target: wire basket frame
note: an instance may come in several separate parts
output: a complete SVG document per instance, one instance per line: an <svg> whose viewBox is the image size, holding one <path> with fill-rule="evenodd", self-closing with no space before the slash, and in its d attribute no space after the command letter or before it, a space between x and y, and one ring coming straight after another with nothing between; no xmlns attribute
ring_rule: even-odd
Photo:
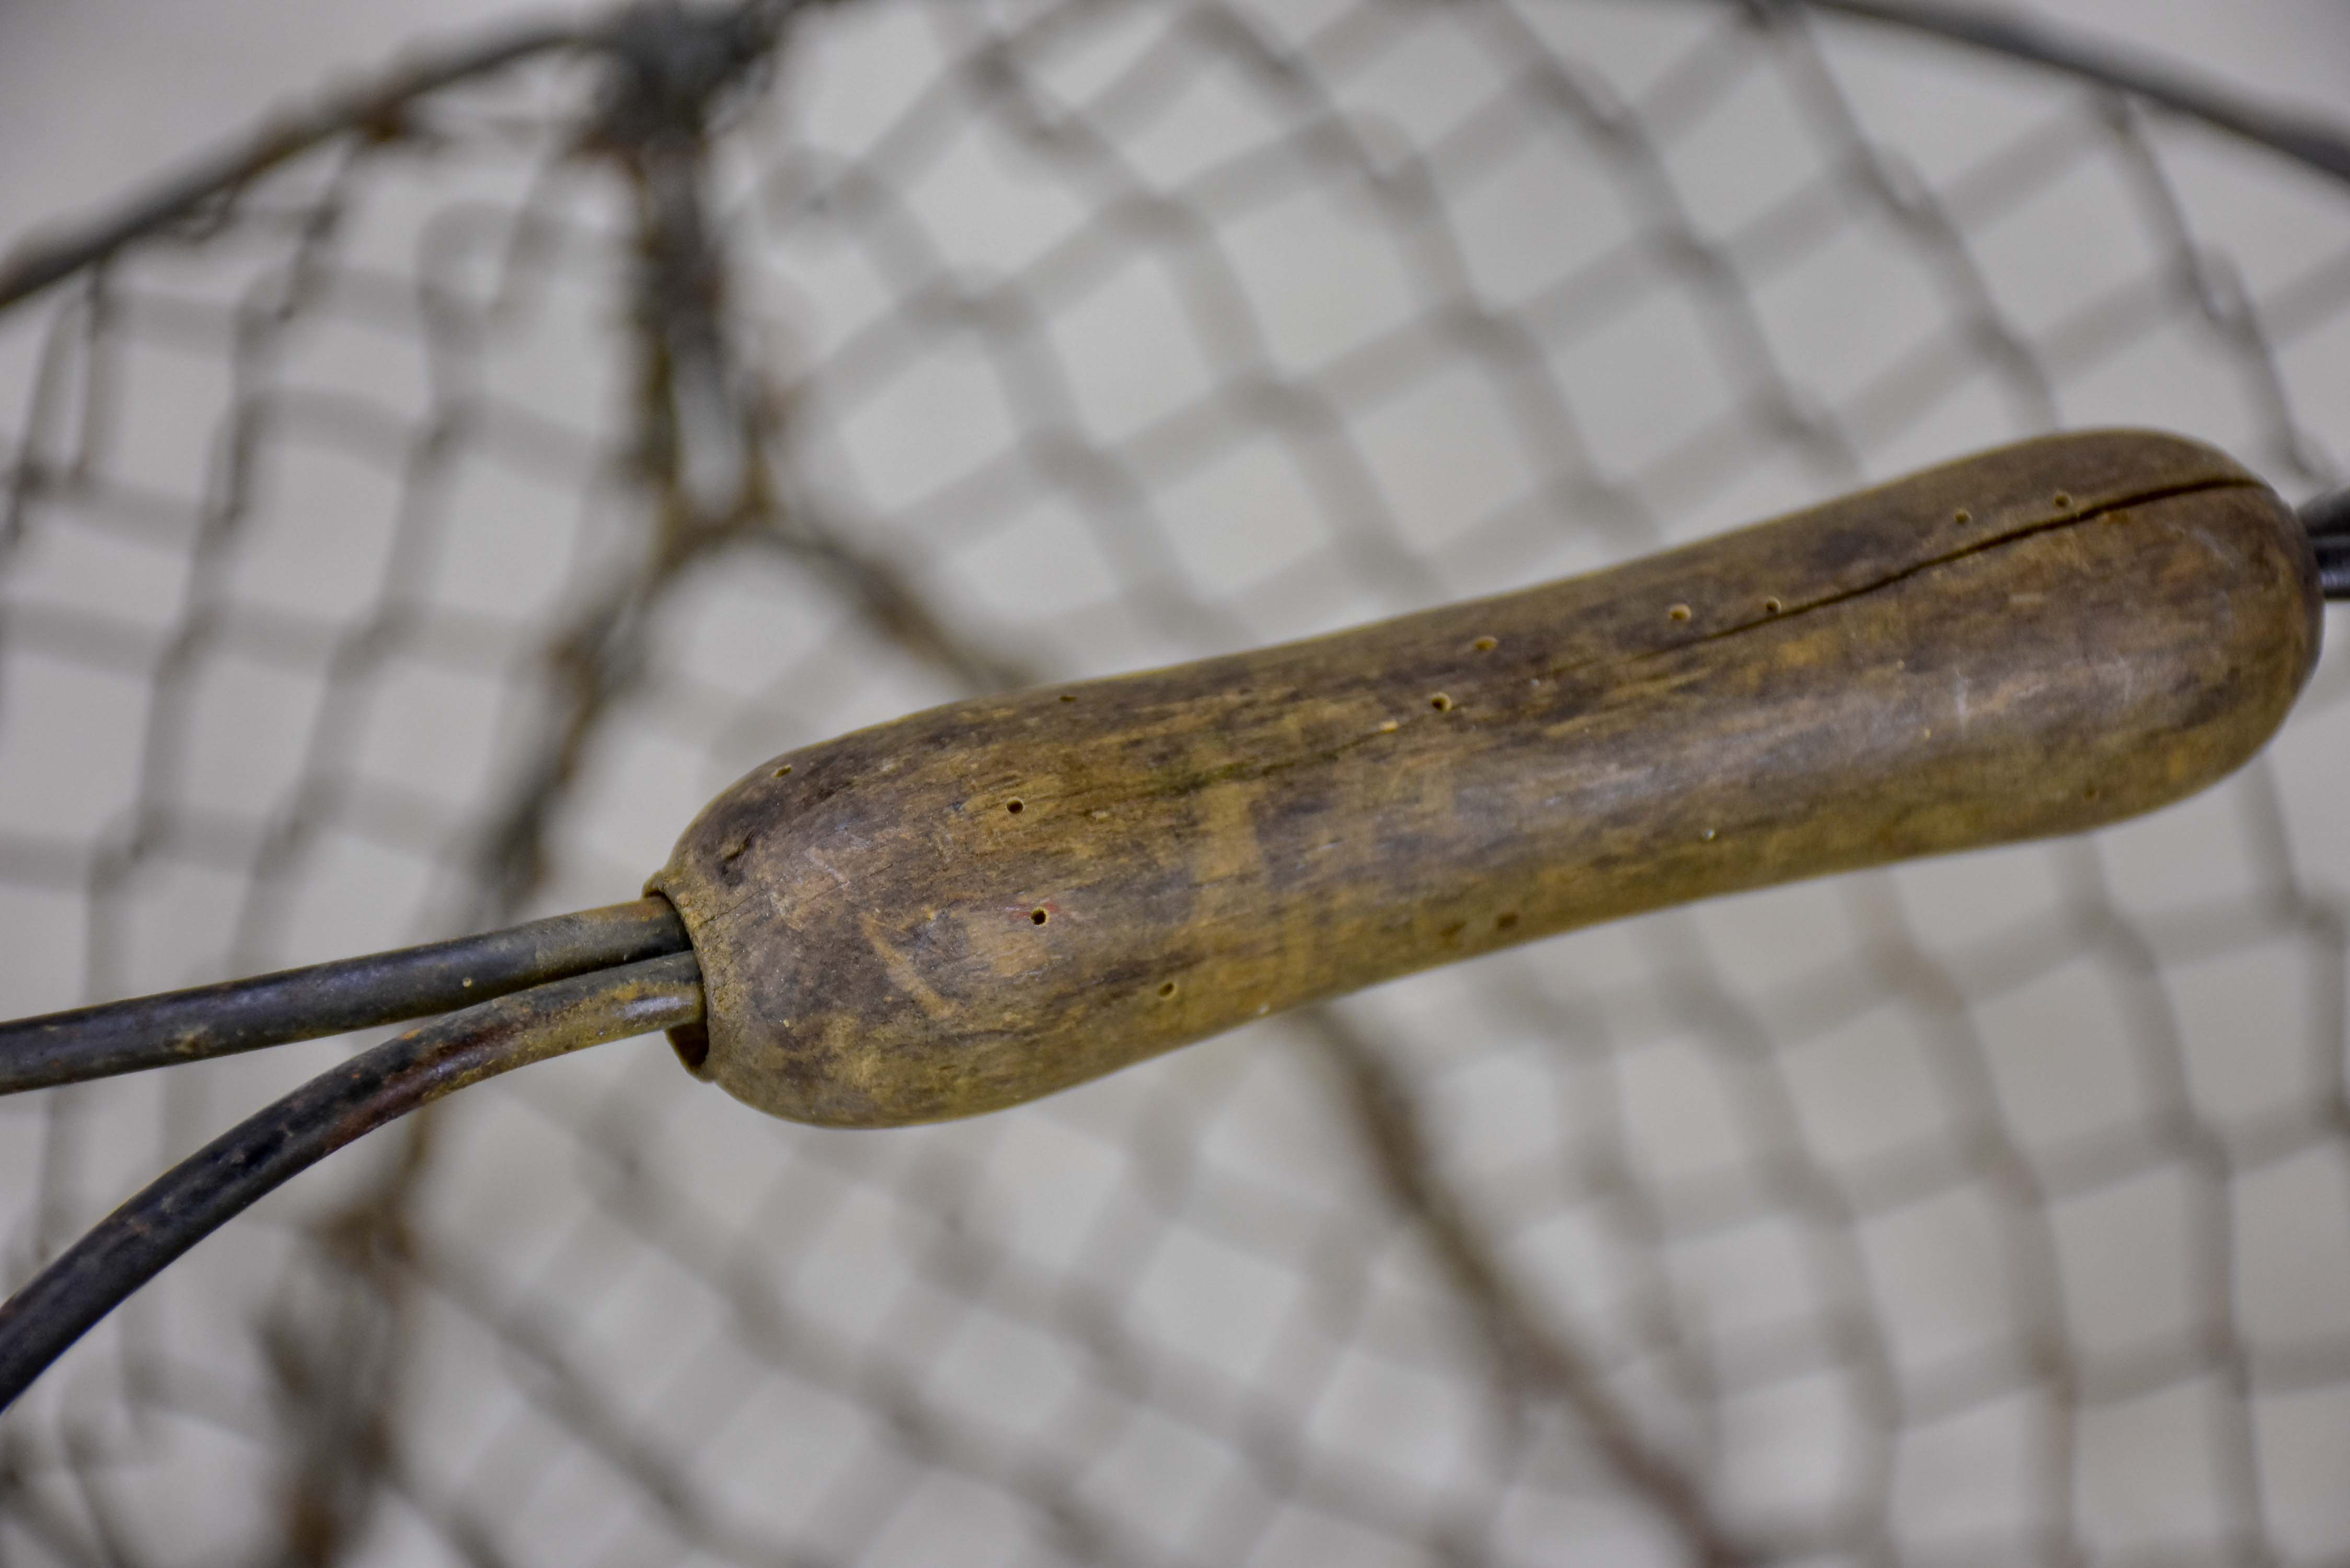
<svg viewBox="0 0 2350 1568"><path fill-rule="evenodd" d="M16 1013L203 981L629 897L704 798L765 755L953 696L1217 652L1605 565L1995 441L2062 426L2154 423L2220 443L2296 498L2342 478L2350 431L2350 191L2323 170L2095 80L1899 28L1780 5L1370 0L1152 5L867 3L701 13L647 8L418 58L0 273L0 970ZM0 1425L0 1551L10 1562L916 1563L2339 1563L2350 1557L2350 680L2334 655L2268 755L2197 801L2095 836L1796 886L1577 934L1260 1025L1014 1113L937 1128L853 1135L766 1121L688 1078L653 1039L489 1084L330 1163L197 1250L78 1349ZM152 1173L348 1042L0 1101L11 1283Z"/></svg>

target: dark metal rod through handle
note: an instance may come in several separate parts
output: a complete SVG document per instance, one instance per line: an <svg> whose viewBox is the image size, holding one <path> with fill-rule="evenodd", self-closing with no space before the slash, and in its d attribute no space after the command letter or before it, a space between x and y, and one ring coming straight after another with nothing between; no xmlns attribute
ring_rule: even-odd
<svg viewBox="0 0 2350 1568"><path fill-rule="evenodd" d="M2328 599L2350 599L2350 487L2344 487L2312 499L2297 510L2311 536L2317 560L2322 591Z"/></svg>
<svg viewBox="0 0 2350 1568"><path fill-rule="evenodd" d="M0 1307L0 1407L5 1407L83 1334L177 1257L268 1192L346 1144L437 1098L500 1073L592 1045L692 1023L702 1017L702 997L698 963L689 951L567 979L485 1002L421 1026L350 1059L248 1118L151 1183L68 1248Z"/></svg>
<svg viewBox="0 0 2350 1568"><path fill-rule="evenodd" d="M0 1095L199 1060L445 1012L576 974L689 950L684 926L666 898L656 898L554 917L497 931L157 995L0 1023Z"/></svg>

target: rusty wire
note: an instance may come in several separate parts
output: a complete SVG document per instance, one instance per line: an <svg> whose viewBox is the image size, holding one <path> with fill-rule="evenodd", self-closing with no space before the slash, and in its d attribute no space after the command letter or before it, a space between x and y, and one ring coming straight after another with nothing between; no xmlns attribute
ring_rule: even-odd
<svg viewBox="0 0 2350 1568"><path fill-rule="evenodd" d="M598 1044L701 1021L701 976L691 954L680 952L546 982L460 1009L362 1054L248 1118L147 1187L69 1247L0 1308L0 1408L12 1402L73 1342L196 1242L328 1154L453 1092L516 1068Z"/></svg>
<svg viewBox="0 0 2350 1568"><path fill-rule="evenodd" d="M502 930L0 1023L0 1095L79 1082L348 1033L453 1010L572 975L685 950L690 944L674 909L665 899L645 898L632 903L552 917Z"/></svg>
<svg viewBox="0 0 2350 1568"><path fill-rule="evenodd" d="M762 755L954 694L1198 655L1606 563L2002 439L2058 425L2152 421L2218 441L2297 499L2342 481L2350 431L2350 197L2308 162L2150 106L2127 61L2094 79L1777 4L873 4L629 14L357 92L161 213L136 199L1 318L0 906L15 1012L160 989L626 897L705 796ZM1580 935L1251 1031L1002 1118L875 1137L768 1124L684 1077L664 1049L617 1047L476 1091L328 1166L194 1251L0 1421L0 1552L35 1561L860 1562L2329 1562L2350 1551L2350 1107L2344 1097L2346 683L2332 659L2272 755L2200 802L2095 838L1782 890ZM332 1058L294 1051L9 1102L10 1283L245 1105Z"/></svg>

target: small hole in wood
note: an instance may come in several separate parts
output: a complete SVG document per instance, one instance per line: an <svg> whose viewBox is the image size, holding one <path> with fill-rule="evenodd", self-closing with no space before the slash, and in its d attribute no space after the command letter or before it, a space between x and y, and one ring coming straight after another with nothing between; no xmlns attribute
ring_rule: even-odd
<svg viewBox="0 0 2350 1568"><path fill-rule="evenodd" d="M1783 602L1780 598L1774 597L1764 599L1762 607L1766 614L1774 615L1781 613L1784 607Z"/></svg>
<svg viewBox="0 0 2350 1568"><path fill-rule="evenodd" d="M1073 703L1078 699L1072 693L1061 693L1058 699L1063 703Z"/></svg>
<svg viewBox="0 0 2350 1568"><path fill-rule="evenodd" d="M1453 705L1453 701L1447 693L1440 692L1431 696L1429 702L1431 708L1439 712L1450 711Z"/></svg>
<svg viewBox="0 0 2350 1568"><path fill-rule="evenodd" d="M1045 909L1038 908L1032 911L1030 918L1033 923L1039 926L1045 924L1049 919L1049 912Z"/></svg>
<svg viewBox="0 0 2350 1568"><path fill-rule="evenodd" d="M1498 646L1497 639L1490 636L1477 638L1471 645L1474 650L1482 652L1494 650Z"/></svg>
<svg viewBox="0 0 2350 1568"><path fill-rule="evenodd" d="M1669 607L1668 614L1669 619L1677 623L1687 623L1691 618L1692 611L1687 604L1676 604Z"/></svg>
<svg viewBox="0 0 2350 1568"><path fill-rule="evenodd" d="M1176 995L1178 988L1176 982L1170 981L1161 984L1158 989L1158 994L1163 1000L1171 999Z"/></svg>
<svg viewBox="0 0 2350 1568"><path fill-rule="evenodd" d="M2054 497L2054 504L2059 509L2069 509L2073 504L2073 499L2068 493L2059 491Z"/></svg>
<svg viewBox="0 0 2350 1568"><path fill-rule="evenodd" d="M1017 815L1024 810L1024 803L1017 798L1007 802L1005 808L1008 814Z"/></svg>
<svg viewBox="0 0 2350 1568"><path fill-rule="evenodd" d="M1970 511L1961 508L1955 512L1953 520L1956 524L1963 526L1971 523L1972 519Z"/></svg>
<svg viewBox="0 0 2350 1568"><path fill-rule="evenodd" d="M2100 792L2098 787L2093 784L2085 787L2084 794L2084 799L2090 801L2095 801L2099 798Z"/></svg>
<svg viewBox="0 0 2350 1568"><path fill-rule="evenodd" d="M773 776L779 779L789 775L793 771L793 765L785 764L774 771Z"/></svg>
<svg viewBox="0 0 2350 1568"><path fill-rule="evenodd" d="M1513 929L1519 924L1520 917L1516 912L1503 912L1496 917L1494 923L1496 931L1508 931Z"/></svg>

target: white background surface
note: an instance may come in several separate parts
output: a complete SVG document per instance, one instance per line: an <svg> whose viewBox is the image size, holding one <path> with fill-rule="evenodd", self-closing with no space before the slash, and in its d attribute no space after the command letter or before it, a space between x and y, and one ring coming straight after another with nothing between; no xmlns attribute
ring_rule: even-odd
<svg viewBox="0 0 2350 1568"><path fill-rule="evenodd" d="M1195 1106L1196 1147L1214 1146L1207 1209L1232 1191L1237 1229L1260 1240L1318 1236L1301 1220L1294 1232L1275 1223L1284 1212L1266 1191L1297 1196L1296 1212L1345 1211L1365 1186L1346 1134L1312 1119L1322 1102L1304 1054L1260 1033L1187 1054L1037 1108L1036 1112L914 1135L824 1140L759 1120L688 1084L654 1043L470 1095L460 1126L473 1135L446 1164L437 1228L441 1240L471 1251L525 1304L577 1309L547 1317L575 1364L603 1378L619 1407L653 1430L648 1411L691 1427L705 1405L725 1408L717 1391L668 1381L664 1354L710 1351L718 1369L706 1381L783 1389L774 1397L781 1414L744 1422L691 1478L715 1502L754 1521L787 1511L782 1498L839 1458L816 1424L820 1400L767 1373L724 1359L741 1325L648 1263L650 1247L623 1241L574 1242L608 1220L581 1176L608 1176L551 1129L602 1125L588 1102L597 1085L606 1085L631 1136L642 1133L648 1168L700 1205L690 1217L707 1223L761 1186L774 1169L774 1190L790 1198L766 1215L745 1220L745 1232L764 1231L770 1298L860 1345L887 1306L944 1344L983 1321L963 1295L941 1303L899 1283L918 1251L909 1238L936 1219L909 1172L925 1157L968 1183L969 1201L947 1220L994 1243L994 1230L1016 1232L1003 1255L1035 1230L1058 1239L1051 1201L1075 1194L1141 1210L1156 1191L1149 1140L1129 1136L1129 1106L1160 1116ZM1624 1282L1638 1276L1606 1257L1576 1249L1588 1240L1543 1182L1519 1179L1565 1140L1551 1120L1607 1107L1604 1080L1617 1068L1592 1069L1571 1094L1547 1095L1542 1065L1561 1054L1548 1037L1513 1055L1503 1032L1477 1009L1507 1010L1502 977L1542 972L1637 1049L1624 1045L1616 1112L1646 1153L1663 1163L1711 1168L1745 1108L1735 1054L1671 1013L1684 954L1700 946L1755 991L1804 968L1813 951L1854 946L1840 934L1857 878L1814 885L1569 938L1531 955L1521 967L1446 971L1366 1000L1362 1006L1419 1048L1415 1060L1430 1068L1432 1106L1464 1135L1459 1151L1464 1169L1483 1174L1481 1196L1520 1204L1520 1259L1561 1312L1582 1317L1586 1327L1617 1325L1637 1345L1641 1314L1651 1306ZM542 8L427 0L407 5L120 2L38 5L0 0L0 235L13 235L39 219L101 203L341 74L371 72L403 44L464 34L495 15L537 15ZM471 1329L435 1325L437 1355L407 1435L426 1491L436 1488L463 1503L477 1484L487 1513L516 1542L518 1561L559 1561L575 1531L592 1539L603 1511L640 1502L597 1471L545 1479L529 1467L543 1453L577 1461L577 1444L537 1438L514 1393L511 1359L466 1337ZM2199 68L2265 95L2324 109L2342 99L2338 86L2350 82L2350 13L2338 0L2053 0L2028 8L2103 37L2125 36L2144 52ZM1140 1211L1120 1231L1146 1259L1113 1283L1135 1341L1181 1366L1180 1353L1229 1361L1245 1382L1254 1329L1288 1321L1282 1314L1294 1281L1260 1257L1243 1256L1216 1238L1192 1210L1179 1223ZM712 723L726 742L711 755L662 731L690 729L702 722L698 712L639 715L625 729L635 749L605 759L591 807L571 831L569 861L594 873L555 893L582 903L627 895L634 876L660 857L676 821L770 743L749 729ZM2022 1092L2023 1125L2039 1114L2092 1114L2124 1101L2105 1077L2094 1051L2124 1036L2098 1011L2103 994L2079 973L2080 965L1985 1005L1981 1019L1995 1068L2011 1067L2028 1086L2069 1060L2056 1046L2088 1044L2071 1056L2084 1087L2067 1098L2063 1080L2043 1094ZM1907 868L1881 885L1927 910L1937 940L2023 929L2028 918L2062 903L2066 889L2050 881L2049 867L2079 864L2091 853L2079 842ZM2251 858L2231 836L2230 805L2250 797L2228 791L2097 840L2110 853L2124 901L2161 906L2217 896ZM1902 1093L1896 1078L1924 1050L1882 1012L1855 1021L1848 1029L1804 1036L1804 1053L1789 1053L1797 1086L1823 1082L1834 1130L1864 1146L1877 1136L1906 1137L1903 1109L1921 1099L1929 1113L1941 1102ZM2174 1485L2162 1456L2192 1453L2192 1443L2170 1443L2159 1411L2102 1412L2082 1469L2096 1526L2122 1541L2178 1539L2174 1499L2200 1497L2194 1474ZM1332 1450L1356 1448L1407 1471L1412 1486L1435 1485L1449 1458L1483 1440L1469 1416L1455 1430L1430 1414L1478 1386L1476 1367L1426 1378L1444 1397L1394 1392L1376 1380L1396 1372L1368 1354L1372 1364L1357 1405L1332 1394L1315 1418L1332 1431ZM942 431L985 447L993 427L952 416L993 406L983 396L960 400L948 366L908 381L939 396L935 405L911 398L849 433L870 438L869 497L883 504L933 477L920 460L945 465L954 441L937 439ZM2221 1084L2241 1089L2264 1043L2295 1039L2285 1021L2297 1002L2292 987L2248 967L2238 988L2199 1004L2194 975L2182 977L2191 1063L2222 1062ZM187 1345L227 1357L250 1352L240 1331L204 1335L241 1289L266 1289L268 1213L248 1217L172 1273L175 1321ZM1578 362L1576 387L1607 388L1588 414L1613 451L1638 445L1664 424L1657 410L1671 411L1671 338L1627 336L1631 348ZM2339 709L2328 729L2289 733L2276 753L2305 871L2314 878L2338 876L2345 864L2339 837L2321 837L2326 781L2342 777ZM1830 1415L1810 1417L1783 1407L1730 1412L1738 1461L1762 1497L1804 1495L1806 1480L1778 1476L1833 1452ZM1212 578L1252 577L1264 555L1313 530L1297 509L1266 506L1262 517L1213 493L1169 533L1200 546L1228 546L1201 567ZM2090 1328L2066 1331L2085 1343L2094 1330L2130 1331L2139 1319L2188 1312L2156 1288L2171 1277L2159 1247L2088 1273L2106 1293L2080 1313ZM207 1494L201 1472L226 1447L211 1432L188 1444L200 1464L158 1465L152 1483L141 1482L159 1528L193 1529L209 1494L227 1532L256 1489L237 1479ZM1922 1309L1906 1321L1929 1331L1975 1307L1996 1271L1970 1267L1961 1223L1917 1248ZM2318 1216L2321 1224L2279 1225L2277 1281L2262 1300L2310 1307L2314 1313L2350 1297L2309 1284L2336 1234L2322 1223L2341 1203L2325 1197L2259 1210ZM954 1409L960 1370L984 1417L999 1417L1022 1394L1047 1385L994 1347L972 1353L970 1368L951 1349L926 1365L922 1395L934 1407ZM456 728L465 710L434 686L410 707L379 711L386 741L381 757L370 752L360 763L389 774L451 773L445 747L438 754L411 743L428 719ZM2293 1450L2309 1460L2288 1501L2303 1509L2308 1540L2338 1546L2343 1525L2338 1487L2326 1484L2324 1466L2342 1451L2345 1424L2333 1407L2306 1418L2337 1439ZM999 628L1015 628L1033 609L1046 551L958 556L949 570L976 612L981 585L1010 585L1027 603L1006 597ZM1740 1308L1773 1306L1767 1278L1739 1261L1700 1256L1696 1245L1679 1254L1692 1299L1734 1321ZM764 629L778 617L779 590L764 577L713 586L692 601L705 627ZM255 1102L268 1072L287 1070L285 1061L236 1063L197 1112L182 1111L172 1136L187 1137ZM1385 450L1425 460L1394 482L1406 499L1432 492L1431 512L1463 504L1454 448L1423 449L1402 440ZM1927 1475L1898 1505L1919 1518L1941 1510L1972 1525L1986 1510L1973 1507L1952 1478L1967 1468L1931 1456L1907 1476ZM1834 274L1823 289L1788 306L1801 341L1843 343L1835 329L1846 316L1865 317L1854 289L1839 296ZM1166 1501L1180 1468L1157 1453L1130 1460L1137 1498L1105 1505L1140 1531ZM868 705L811 732L805 739L934 700L918 680L878 680L856 699ZM2229 416L2220 378L2168 377L2190 405L2165 421L2231 439L2216 422ZM2089 1236L2077 1251L2093 1261L2128 1250L2140 1233L2106 1210L2079 1207L2059 1220ZM2071 253L2028 228L2043 275L2110 259L2092 223L2064 227ZM937 1552L862 1553L863 1561L960 1562L955 1551L983 1512L947 1511L931 1532ZM410 933L368 938L309 914L288 939L306 959ZM696 672L714 680L785 662L716 637L695 660ZM2066 403L2067 418L2139 417L2138 388L2101 382L2079 405ZM1071 357L1118 371L1170 362L1145 353L1112 354L1118 323L1098 327L1093 352ZM365 1167L355 1155L289 1191L275 1214L291 1213ZM1717 151L1691 154L1700 161L1683 178L1728 207L1739 206L1736 174L1711 182L1702 174ZM382 1562L432 1562L446 1556L403 1540L390 1527L377 1540ZM2017 1448L2005 1429L1951 1440L1968 1461ZM1307 1409L1316 1397L1293 1355L1264 1382L1280 1393L1291 1375L1309 1391L1284 1403L1284 1414ZM492 1477L522 1471L511 1487L476 1480L464 1447L476 1439L499 1458ZM230 805L265 796L269 784L227 769L217 792ZM1724 525L1762 508L1721 494L1693 525ZM125 1139L120 1180L152 1168L154 1146L142 1136ZM1994 438L1999 427L1969 425L1963 440L1932 432L1938 448L1917 462ZM2007 277L2028 298L2062 294L2064 276ZM575 361L558 357L533 385L570 391ZM1264 634L1339 611L1317 602L1276 608L1288 618ZM483 504L508 534L527 518L503 493ZM1071 1335L1047 1335L1039 1361L1065 1371L1057 1357L1079 1355ZM1112 389L1161 394L1168 389L1151 373L1107 379ZM259 729L276 715L267 698L247 698L241 709ZM348 888L355 878L330 867L314 872L312 888ZM1063 1221L1071 1251L1093 1243L1081 1216ZM370 390L393 399L400 390L368 362ZM1263 247L1278 260L1300 248L1284 231ZM1382 1270L1416 1280L1409 1256L1388 1256ZM490 583L490 597L510 597L525 572ZM1762 476L1762 489L1780 486L1770 504L1785 504L1786 476ZM918 76L923 67L883 48L869 51ZM1541 1526L1522 1534L1533 1562L1545 1538ZM1123 1473L1123 1449L1087 1477ZM61 1376L101 1366L96 1353L60 1369ZM941 201L942 230L971 217ZM92 776L128 771L101 758L87 769ZM1498 580L1521 580L1534 568L1520 560ZM1057 666L1097 672L1081 651ZM1116 411L1114 397L1088 400L1087 412ZM797 1449L770 1462L759 1442ZM152 984L176 983L182 971L161 968ZM1804 362L1823 373L1835 368L1824 352ZM854 120L858 104L819 103ZM1317 1561L1307 1547L1292 1549L1285 1561ZM479 1376L467 1376L469 1349L481 1356ZM2156 380L2125 365L2118 379ZM822 257L795 259L813 276ZM581 333L570 351L601 341ZM1211 528L1238 519L1243 526L1220 534ZM2226 1095L2210 1096L2224 1122ZM2164 1223L2148 1222L2146 1232L2166 1238ZM2243 258L2252 264L2277 260L2266 252ZM1513 1166L1514 1137L1527 1156Z"/></svg>

